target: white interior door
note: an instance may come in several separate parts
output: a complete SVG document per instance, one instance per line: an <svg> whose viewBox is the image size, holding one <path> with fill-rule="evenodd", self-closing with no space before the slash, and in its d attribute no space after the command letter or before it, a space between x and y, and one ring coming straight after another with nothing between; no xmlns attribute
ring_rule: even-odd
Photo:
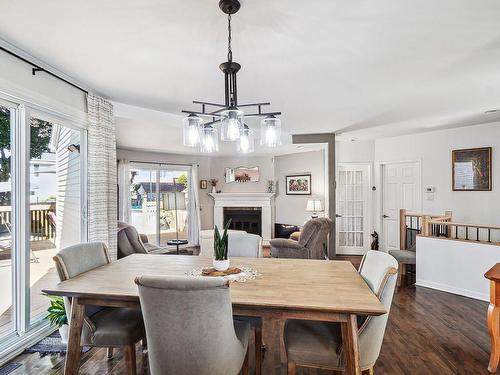
<svg viewBox="0 0 500 375"><path fill-rule="evenodd" d="M364 254L370 247L370 210L371 206L370 181L370 164L341 164L337 166L337 181L336 204L337 252L339 254Z"/></svg>
<svg viewBox="0 0 500 375"><path fill-rule="evenodd" d="M402 163L398 163L382 164L382 232L383 236L382 241L383 245L382 250L387 250L400 249L400 237L399 210L404 209L415 212L419 212L421 208L420 169L420 163L416 162L406 162Z"/></svg>

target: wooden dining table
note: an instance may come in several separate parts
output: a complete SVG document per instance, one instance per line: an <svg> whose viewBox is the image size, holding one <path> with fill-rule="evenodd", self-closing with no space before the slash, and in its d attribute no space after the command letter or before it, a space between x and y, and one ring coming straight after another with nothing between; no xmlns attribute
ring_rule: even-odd
<svg viewBox="0 0 500 375"><path fill-rule="evenodd" d="M286 372L286 354L284 338L284 326L287 319L299 319L338 322L341 326L346 368L346 375L361 375L358 336L357 315L382 315L387 311L349 261L339 261L260 258L231 258L231 265L237 267L248 267L260 273L255 279L230 283L230 291L234 315L254 317L260 317L263 322L263 337L266 327L275 326L279 336L275 341L280 358L280 367L275 373ZM184 275L193 270L211 266L211 259L197 256L135 254L87 272L48 288L44 292L53 295L65 296L72 299L69 336L64 375L78 374L81 354L80 342L85 306L91 305L140 308L138 289L134 281L135 277L143 275Z"/></svg>

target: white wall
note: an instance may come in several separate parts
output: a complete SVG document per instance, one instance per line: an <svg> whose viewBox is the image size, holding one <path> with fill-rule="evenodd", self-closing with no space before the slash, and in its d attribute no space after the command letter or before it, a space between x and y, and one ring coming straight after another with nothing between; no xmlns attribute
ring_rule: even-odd
<svg viewBox="0 0 500 375"><path fill-rule="evenodd" d="M432 214L452 210L455 221L470 223L491 224L500 225L500 217L498 210L500 203L500 124L479 125L389 138L380 139L375 141L375 161L421 160L422 166L422 188L429 186L435 186L434 200L428 200L423 192L423 212ZM484 147L493 146L492 163L493 191L489 192L468 192L452 191L452 149Z"/></svg>
<svg viewBox="0 0 500 375"><path fill-rule="evenodd" d="M0 91L10 94L18 95L25 100L30 100L38 104L42 104L60 112L71 113L74 111L87 113L85 93L71 86L66 83L51 76L44 72L39 72L32 76L32 66L0 50Z"/></svg>
<svg viewBox="0 0 500 375"><path fill-rule="evenodd" d="M307 152L285 155L275 157L275 178L277 182L277 191L275 201L276 207L275 222L287 224L302 224L311 217L311 213L305 211L308 199L315 198L321 199L323 207L325 203L325 168L324 151ZM295 175L298 174L311 174L311 179L312 195L303 196L297 195L286 195L286 186L285 177L288 175Z"/></svg>
<svg viewBox="0 0 500 375"><path fill-rule="evenodd" d="M466 242L417 236L417 247L416 284L422 286L457 294L486 301L489 301L489 281L483 276L491 267L500 261L500 246L477 243L470 241Z"/></svg>

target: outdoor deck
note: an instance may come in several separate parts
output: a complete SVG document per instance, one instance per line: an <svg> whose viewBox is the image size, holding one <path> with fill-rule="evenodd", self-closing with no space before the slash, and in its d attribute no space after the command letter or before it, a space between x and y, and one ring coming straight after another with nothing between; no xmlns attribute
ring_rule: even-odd
<svg viewBox="0 0 500 375"><path fill-rule="evenodd" d="M58 278L52 258L56 254L57 250L49 239L41 241L31 241L32 257L30 264L30 284L31 288L30 299L30 318L38 319L43 314L48 306L49 302L47 298L41 294L41 290L58 282ZM12 267L10 257L0 261L0 282L2 286L2 290L0 294L0 337L12 331L12 301L11 296L12 286Z"/></svg>

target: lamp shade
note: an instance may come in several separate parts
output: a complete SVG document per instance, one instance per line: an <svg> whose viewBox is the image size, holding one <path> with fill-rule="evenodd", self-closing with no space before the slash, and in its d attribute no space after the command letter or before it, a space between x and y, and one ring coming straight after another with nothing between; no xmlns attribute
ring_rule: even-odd
<svg viewBox="0 0 500 375"><path fill-rule="evenodd" d="M185 118L184 117L183 124L183 142L184 146L195 147L199 146L200 142L200 128L203 124L203 120L195 114L191 114Z"/></svg>
<svg viewBox="0 0 500 375"><path fill-rule="evenodd" d="M261 135L260 144L267 147L275 147L281 145L281 120L271 115L261 120Z"/></svg>
<svg viewBox="0 0 500 375"><path fill-rule="evenodd" d="M234 107L221 113L221 140L226 141L234 141L239 139L241 131L243 127L243 112Z"/></svg>
<svg viewBox="0 0 500 375"><path fill-rule="evenodd" d="M306 211L309 212L319 212L323 211L321 203L321 200L317 199L309 199L307 202Z"/></svg>
<svg viewBox="0 0 500 375"><path fill-rule="evenodd" d="M217 130L214 126L210 125L206 125L201 128L200 145L200 152L204 153L208 153L217 152L219 147L218 142Z"/></svg>
<svg viewBox="0 0 500 375"><path fill-rule="evenodd" d="M244 129L243 127L240 137L240 138L237 144L237 151L241 153L249 153L254 152L254 139L253 130L249 129L247 125L244 125Z"/></svg>

